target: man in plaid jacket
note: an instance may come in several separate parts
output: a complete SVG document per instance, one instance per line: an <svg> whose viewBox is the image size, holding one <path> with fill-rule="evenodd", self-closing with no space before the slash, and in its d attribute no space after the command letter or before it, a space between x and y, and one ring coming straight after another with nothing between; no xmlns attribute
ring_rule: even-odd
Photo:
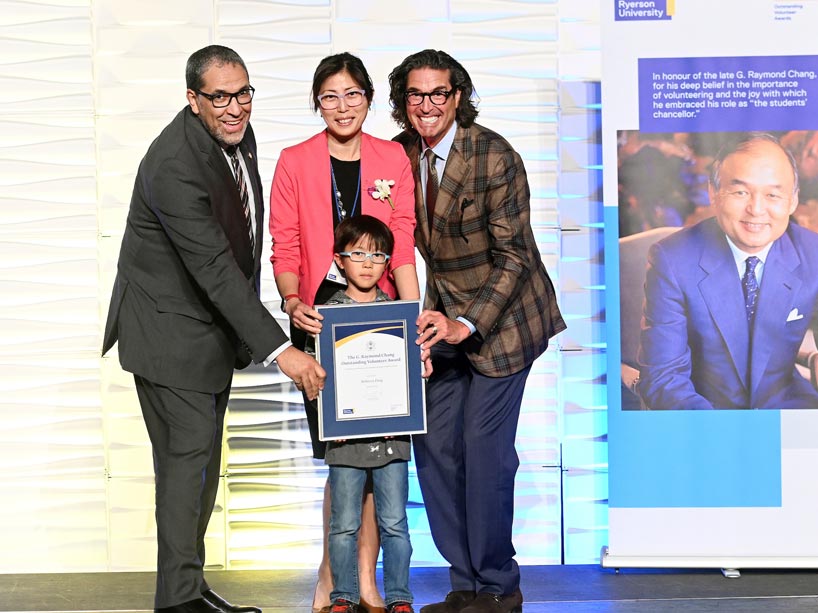
<svg viewBox="0 0 818 613"><path fill-rule="evenodd" d="M394 139L403 145L412 164L416 182L416 244L427 265L425 308L418 320L419 341L432 348L434 372L427 384L428 434L414 437L415 459L433 538L440 552L449 563L452 589L444 601L423 607L422 613L521 612L520 573L511 541L515 474L519 463L514 444L524 386L533 361L547 348L549 338L566 328L557 305L554 288L542 262L530 224L529 189L522 160L502 136L473 122L477 115L470 76L459 63L443 51L425 50L409 56L389 75L393 119L405 130Z"/></svg>

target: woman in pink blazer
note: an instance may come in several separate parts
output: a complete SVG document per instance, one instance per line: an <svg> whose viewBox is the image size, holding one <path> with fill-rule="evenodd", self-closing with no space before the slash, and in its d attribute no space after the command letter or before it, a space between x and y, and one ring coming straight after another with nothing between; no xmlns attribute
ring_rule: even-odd
<svg viewBox="0 0 818 613"><path fill-rule="evenodd" d="M419 299L419 291L415 263L414 239L415 217L414 180L408 158L399 144L375 138L361 131L374 95L372 82L361 60L347 52L323 59L315 71L312 88L313 108L321 114L327 126L324 131L301 143L282 150L272 184L270 207L270 229L273 241L272 265L283 309L290 319L291 337L294 345L303 349L307 336L320 332L322 317L313 307L326 301L341 285L335 282L341 274L333 266L333 230L344 218L364 214L371 215L386 223L394 235L395 245L388 272L381 280L379 287L393 298ZM373 498L369 492L364 503L359 543L359 569L361 604L371 612L384 605L374 580L379 545ZM313 611L329 610L332 581L327 552L329 490L325 487L324 510L324 552L313 602ZM315 458L324 458L325 444L318 439L317 406L305 397L305 405Z"/></svg>

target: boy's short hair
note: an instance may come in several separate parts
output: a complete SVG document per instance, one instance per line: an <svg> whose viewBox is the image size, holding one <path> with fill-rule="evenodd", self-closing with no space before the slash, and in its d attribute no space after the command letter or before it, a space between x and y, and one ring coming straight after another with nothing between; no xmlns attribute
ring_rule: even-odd
<svg viewBox="0 0 818 613"><path fill-rule="evenodd" d="M353 244L366 235L371 240L375 249L391 256L394 246L394 237L388 226L378 219L369 215L359 215L347 219L341 222L335 230L334 249L335 254L344 251L349 244Z"/></svg>

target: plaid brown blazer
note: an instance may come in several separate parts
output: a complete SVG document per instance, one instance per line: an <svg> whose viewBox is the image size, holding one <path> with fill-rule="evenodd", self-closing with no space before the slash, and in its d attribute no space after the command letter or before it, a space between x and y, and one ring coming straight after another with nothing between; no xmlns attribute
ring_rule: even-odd
<svg viewBox="0 0 818 613"><path fill-rule="evenodd" d="M475 325L477 333L467 340L465 348L474 369L487 376L509 376L530 365L547 347L549 338L567 328L558 308L553 285L543 264L530 225L529 187L521 158L504 138L488 129L474 123L470 128L458 127L440 184L430 236L420 179L421 139L415 131L406 130L393 139L403 145L411 162L416 184L416 244L427 265L425 308L443 310L449 318L464 317Z"/></svg>

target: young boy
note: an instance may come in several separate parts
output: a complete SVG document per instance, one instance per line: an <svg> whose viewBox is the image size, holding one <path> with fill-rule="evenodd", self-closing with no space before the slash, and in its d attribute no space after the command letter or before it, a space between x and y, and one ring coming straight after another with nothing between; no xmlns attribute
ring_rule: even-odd
<svg viewBox="0 0 818 613"><path fill-rule="evenodd" d="M327 445L326 462L329 466L329 475L331 506L330 517L329 552L334 588L331 594L332 603L331 613L366 613L359 604L360 598L357 584L358 534L361 522L361 507L364 488L368 475L372 477L377 519L381 539L385 598L388 613L414 613L409 585L409 568L412 549L409 536L406 509L408 497L408 461L410 457L409 436L399 436L331 441ZM347 279L347 289L336 292L325 304L342 304L391 300L376 284L384 273L394 245L394 239L388 227L373 216L361 215L343 221L335 231L335 262Z"/></svg>

